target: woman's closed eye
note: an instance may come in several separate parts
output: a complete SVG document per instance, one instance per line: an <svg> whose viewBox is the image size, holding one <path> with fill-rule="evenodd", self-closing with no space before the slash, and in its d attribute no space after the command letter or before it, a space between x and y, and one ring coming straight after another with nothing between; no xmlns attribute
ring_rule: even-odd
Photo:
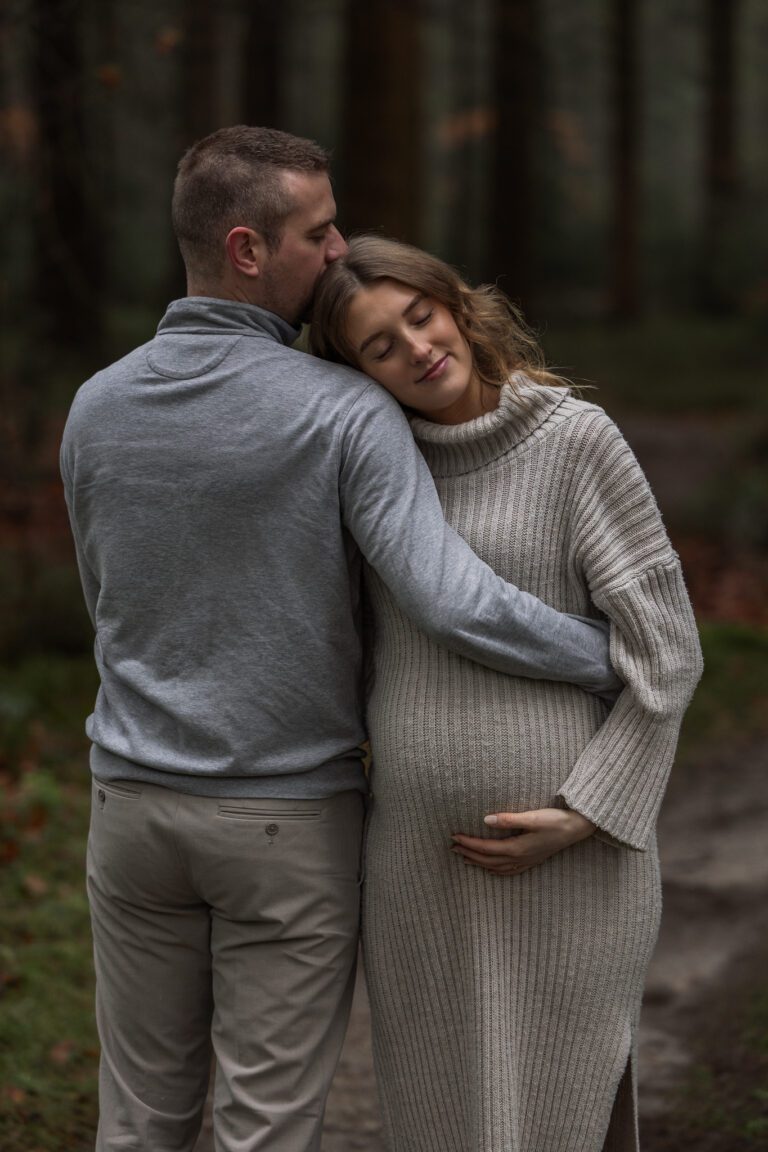
<svg viewBox="0 0 768 1152"><path fill-rule="evenodd" d="M412 327L419 328L425 327L429 323L432 318L434 313L433 309L430 309L423 314L412 316L410 320ZM386 359L392 350L393 346L393 342L389 342L388 344L378 349L378 351L374 352L372 358L375 361L380 362Z"/></svg>

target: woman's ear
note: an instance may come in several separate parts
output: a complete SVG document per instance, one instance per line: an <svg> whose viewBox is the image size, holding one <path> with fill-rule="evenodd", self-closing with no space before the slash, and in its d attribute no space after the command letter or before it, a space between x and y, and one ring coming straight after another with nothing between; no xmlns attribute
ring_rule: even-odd
<svg viewBox="0 0 768 1152"><path fill-rule="evenodd" d="M226 249L229 262L236 271L250 278L257 278L263 269L267 252L266 244L263 237L257 232L243 226L237 226L230 231L226 238Z"/></svg>

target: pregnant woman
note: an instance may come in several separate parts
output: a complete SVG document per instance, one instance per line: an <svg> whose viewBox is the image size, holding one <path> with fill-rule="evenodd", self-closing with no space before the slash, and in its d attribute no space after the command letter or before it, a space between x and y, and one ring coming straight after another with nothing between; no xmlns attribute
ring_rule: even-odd
<svg viewBox="0 0 768 1152"><path fill-rule="evenodd" d="M659 926L660 892L654 828L682 717L701 670L700 649L681 571L644 476L619 431L599 407L576 398L543 368L539 349L514 310L495 289L470 289L449 266L425 253L378 237L359 237L325 275L315 307L311 341L316 354L352 364L386 387L411 415L413 432L433 473L448 520L497 573L563 611L610 620L613 663L626 686L613 707L569 684L506 677L463 659L429 640L400 612L384 583L367 573L373 620L373 674L368 716L374 758L373 801L368 831L363 940L385 1131L392 1152L634 1152L638 1147L636 1112L636 1042L643 980Z"/></svg>

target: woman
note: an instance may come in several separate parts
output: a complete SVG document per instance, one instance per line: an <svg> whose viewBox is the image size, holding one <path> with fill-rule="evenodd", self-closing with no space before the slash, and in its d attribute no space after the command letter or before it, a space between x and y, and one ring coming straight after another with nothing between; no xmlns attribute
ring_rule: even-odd
<svg viewBox="0 0 768 1152"><path fill-rule="evenodd" d="M575 398L543 369L539 350L514 309L493 289L472 290L445 264L418 250L376 237L359 237L325 275L316 300L311 340L318 355L350 363L386 387L407 410L451 524L500 575L565 612L605 616L612 622L612 660L626 686L613 708L573 686L503 676L442 649L413 627L373 572L367 574L374 621L374 680L369 702L375 798L368 831L363 936L381 1097L388 1143L397 1152L627 1152L636 1149L636 1042L643 978L657 934L660 897L654 826L683 713L700 673L700 650L683 579L650 490L628 446L601 408Z"/></svg>

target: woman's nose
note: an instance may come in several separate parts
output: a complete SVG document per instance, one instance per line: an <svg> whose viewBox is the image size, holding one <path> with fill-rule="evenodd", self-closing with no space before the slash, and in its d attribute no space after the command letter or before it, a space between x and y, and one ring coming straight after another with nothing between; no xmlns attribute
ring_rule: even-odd
<svg viewBox="0 0 768 1152"><path fill-rule="evenodd" d="M431 345L429 341L420 335L419 337L413 337L410 342L410 355L413 362L418 363L429 358L431 351Z"/></svg>

